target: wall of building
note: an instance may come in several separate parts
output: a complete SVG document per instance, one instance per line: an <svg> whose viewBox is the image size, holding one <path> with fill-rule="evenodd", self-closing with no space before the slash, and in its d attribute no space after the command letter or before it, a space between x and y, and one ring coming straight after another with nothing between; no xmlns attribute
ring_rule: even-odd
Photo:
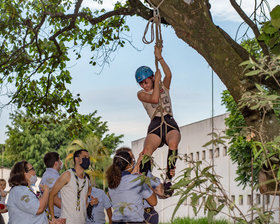
<svg viewBox="0 0 280 224"><path fill-rule="evenodd" d="M181 134L182 138L178 148L179 155L183 157L187 155L189 159L191 158L195 161L199 160L206 164L214 163L215 171L217 175L221 176L221 182L229 198L233 200L240 210L250 218L250 212L251 188L246 188L244 189L235 182L236 174L235 175L236 166L230 159L227 153L228 144L215 146L212 149L212 145L205 147L202 146L213 138L209 135L212 131L212 119L207 119L180 127ZM174 209L180 196L174 196L170 198L158 200L158 204L156 208L160 216L160 222L169 222L171 218ZM274 201L272 196L268 197L260 194L254 191L253 196L254 206L269 208L276 211L274 216L276 221L278 219L279 200L277 196ZM153 155L155 161L158 167L163 168L167 167L167 163L166 161L168 150L167 146L163 146L155 151ZM219 116L214 117L213 122L214 132L223 137L226 126L223 120L227 117L227 113ZM192 207L188 205L191 199L187 199L186 202L181 205L176 214L177 217L195 217ZM143 148L144 138L132 141L132 149L134 154L137 155L141 152ZM179 176L182 170L191 165L184 160L178 160L176 164L176 174L175 178ZM164 177L164 171L156 169L153 169L153 175L160 177L160 176ZM226 208L223 209L223 214L218 215L218 218L228 218L227 214L231 212ZM205 215L203 209L198 213L198 217L204 217ZM238 215L238 211L234 210L235 214Z"/></svg>

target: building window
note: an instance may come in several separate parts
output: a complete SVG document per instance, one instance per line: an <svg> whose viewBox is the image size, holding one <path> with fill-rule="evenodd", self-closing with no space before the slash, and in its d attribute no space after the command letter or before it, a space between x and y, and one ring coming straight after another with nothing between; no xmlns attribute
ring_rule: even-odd
<svg viewBox="0 0 280 224"><path fill-rule="evenodd" d="M260 194L257 194L256 197L256 203L259 205L261 203L261 199Z"/></svg>
<svg viewBox="0 0 280 224"><path fill-rule="evenodd" d="M243 205L243 195L239 195L239 205Z"/></svg>
<svg viewBox="0 0 280 224"><path fill-rule="evenodd" d="M228 147L224 146L223 151L223 156L227 156L227 148Z"/></svg>
<svg viewBox="0 0 280 224"><path fill-rule="evenodd" d="M252 205L252 195L247 195L247 205Z"/></svg>
<svg viewBox="0 0 280 224"><path fill-rule="evenodd" d="M215 158L218 158L220 156L220 152L219 148L216 148L215 151Z"/></svg>
<svg viewBox="0 0 280 224"><path fill-rule="evenodd" d="M193 153L190 153L190 160L192 163L193 159Z"/></svg>
<svg viewBox="0 0 280 224"><path fill-rule="evenodd" d="M204 149L202 152L202 160L205 160L206 156L206 153Z"/></svg>
<svg viewBox="0 0 280 224"><path fill-rule="evenodd" d="M199 161L199 152L196 152L196 160Z"/></svg>
<svg viewBox="0 0 280 224"><path fill-rule="evenodd" d="M213 157L213 150L211 149L209 149L209 159L212 159Z"/></svg>
<svg viewBox="0 0 280 224"><path fill-rule="evenodd" d="M234 204L235 202L235 195L231 195L231 199Z"/></svg>
<svg viewBox="0 0 280 224"><path fill-rule="evenodd" d="M270 202L270 195L265 195L265 200L266 204L269 204Z"/></svg>

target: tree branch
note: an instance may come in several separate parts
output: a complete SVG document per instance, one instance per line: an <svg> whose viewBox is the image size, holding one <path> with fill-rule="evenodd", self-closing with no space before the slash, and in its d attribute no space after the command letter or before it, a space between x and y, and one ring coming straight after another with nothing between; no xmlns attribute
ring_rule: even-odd
<svg viewBox="0 0 280 224"><path fill-rule="evenodd" d="M72 14L56 13L49 12L44 12L52 18L56 18L65 19L65 20L80 17L87 19L92 25L95 25L100 22L104 20L113 16L122 15L126 16L127 15L131 16L136 15L137 15L145 19L145 20L149 20L153 15L153 10L152 10L148 8L138 0L129 0L129 7L123 7L103 14L103 15L94 18L87 13L83 12L79 12L75 10L76 11ZM168 24L164 18L160 18L162 19L161 23L168 25Z"/></svg>
<svg viewBox="0 0 280 224"><path fill-rule="evenodd" d="M244 61L249 59L249 55L248 51L247 51L235 41L222 29L218 26L215 27L221 32L221 33L227 41L229 43L230 43L235 50L238 54Z"/></svg>
<svg viewBox="0 0 280 224"><path fill-rule="evenodd" d="M252 30L260 46L261 47L264 54L265 55L269 55L269 51L268 48L264 42L265 41L259 41L258 38L260 34L259 30L257 26L245 13L241 8L236 2L235 0L230 0L230 2L233 7L240 16L247 24Z"/></svg>
<svg viewBox="0 0 280 224"><path fill-rule="evenodd" d="M145 19L146 20L148 20L153 17L153 10L152 10L148 8L139 0L128 0L130 5L136 12L135 14ZM161 23L166 25L170 25L169 24L164 18L165 17L161 17Z"/></svg>

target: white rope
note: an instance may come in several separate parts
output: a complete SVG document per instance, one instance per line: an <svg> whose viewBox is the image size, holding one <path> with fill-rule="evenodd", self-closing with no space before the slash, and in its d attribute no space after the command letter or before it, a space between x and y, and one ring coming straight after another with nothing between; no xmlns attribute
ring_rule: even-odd
<svg viewBox="0 0 280 224"><path fill-rule="evenodd" d="M159 8L164 1L164 0L161 1L158 5L159 6L156 6L149 1L151 0L146 0L151 6L153 9L158 11Z"/></svg>

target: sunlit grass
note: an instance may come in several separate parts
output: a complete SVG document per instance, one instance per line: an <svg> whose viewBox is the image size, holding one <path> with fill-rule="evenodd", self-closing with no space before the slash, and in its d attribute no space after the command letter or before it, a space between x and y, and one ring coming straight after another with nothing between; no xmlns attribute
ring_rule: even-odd
<svg viewBox="0 0 280 224"><path fill-rule="evenodd" d="M209 224L209 222L207 218L196 218L198 219L190 218L177 218L171 223L174 224ZM226 220L216 220L211 223L213 224L230 224L230 222ZM171 224L169 223L160 223L163 224Z"/></svg>

